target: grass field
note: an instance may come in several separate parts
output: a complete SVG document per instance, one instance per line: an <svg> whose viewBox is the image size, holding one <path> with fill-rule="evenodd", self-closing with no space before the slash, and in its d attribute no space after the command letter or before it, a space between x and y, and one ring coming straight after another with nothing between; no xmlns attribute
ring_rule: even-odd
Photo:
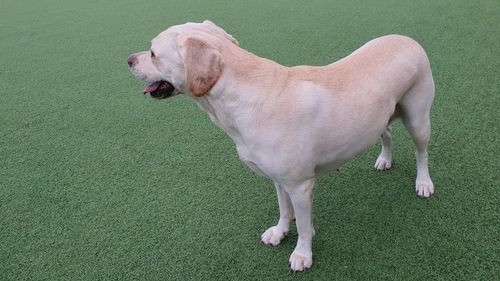
<svg viewBox="0 0 500 281"><path fill-rule="evenodd" d="M462 0L404 1L136 1L1 0L0 17L0 280L427 280L500 280L500 1L469 1ZM258 244L259 235L277 220L278 212L274 189L270 181L252 174L239 160L231 140L185 95L159 102L141 94L144 84L131 76L126 65L127 54L149 48L149 40L169 25L211 19L236 37L245 49L287 65L307 64L322 65L338 60L374 37L395 33L409 35L421 43L430 57L437 91L432 113L432 137L430 149L430 170L437 192L430 200L418 199L414 191L415 165L413 144L401 125L394 126L395 164L391 171L382 173L371 170L379 150L378 144L343 167L342 171L320 179L315 192L315 215L314 266L308 273L291 275L286 264L297 239L295 227L279 247L271 248Z"/></svg>

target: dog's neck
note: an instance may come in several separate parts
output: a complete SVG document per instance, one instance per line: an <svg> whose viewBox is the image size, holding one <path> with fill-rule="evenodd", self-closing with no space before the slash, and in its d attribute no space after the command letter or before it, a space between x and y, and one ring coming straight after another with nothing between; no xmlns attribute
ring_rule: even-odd
<svg viewBox="0 0 500 281"><path fill-rule="evenodd" d="M253 130L254 124L249 124L258 121L258 115L264 105L263 103L270 102L279 94L285 85L275 85L275 81L285 81L288 79L276 79L280 76L287 76L290 69L270 60L261 58L242 49L241 48L226 50L232 54L224 57L229 58L225 61L223 72L219 80L207 95L200 98L196 98L197 103L200 108L207 112L213 122L224 130L225 130L236 143L242 142L249 130Z"/></svg>

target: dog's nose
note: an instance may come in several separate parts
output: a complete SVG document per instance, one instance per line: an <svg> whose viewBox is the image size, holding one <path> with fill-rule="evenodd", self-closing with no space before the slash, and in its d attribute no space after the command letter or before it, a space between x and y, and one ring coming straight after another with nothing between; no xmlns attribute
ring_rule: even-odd
<svg viewBox="0 0 500 281"><path fill-rule="evenodd" d="M130 55L127 60L129 67L133 67L137 62L137 57L134 55Z"/></svg>

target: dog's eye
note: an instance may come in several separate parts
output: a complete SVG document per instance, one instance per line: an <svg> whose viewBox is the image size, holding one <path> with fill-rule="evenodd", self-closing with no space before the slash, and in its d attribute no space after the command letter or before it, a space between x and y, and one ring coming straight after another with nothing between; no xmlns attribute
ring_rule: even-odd
<svg viewBox="0 0 500 281"><path fill-rule="evenodd" d="M149 51L151 52L151 57L155 57L155 53L153 51Z"/></svg>

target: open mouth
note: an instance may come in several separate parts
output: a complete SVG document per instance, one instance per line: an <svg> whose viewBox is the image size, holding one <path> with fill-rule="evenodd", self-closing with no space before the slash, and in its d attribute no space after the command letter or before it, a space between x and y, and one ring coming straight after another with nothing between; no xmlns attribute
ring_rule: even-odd
<svg viewBox="0 0 500 281"><path fill-rule="evenodd" d="M180 93L171 83L167 81L161 80L162 81L157 81L149 84L144 90L144 94L145 94L149 93L151 97L158 99L163 99L171 97L176 95Z"/></svg>

